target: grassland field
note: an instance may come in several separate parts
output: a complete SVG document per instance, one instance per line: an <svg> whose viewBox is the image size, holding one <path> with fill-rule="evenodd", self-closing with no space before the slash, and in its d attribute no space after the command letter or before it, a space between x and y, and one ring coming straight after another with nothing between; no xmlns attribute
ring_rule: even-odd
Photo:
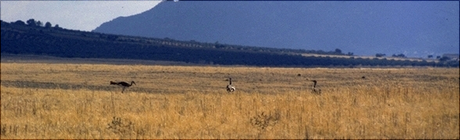
<svg viewBox="0 0 460 140"><path fill-rule="evenodd" d="M331 139L348 138L353 139L374 138L397 139L459 139L459 68L286 68L227 66L187 66L165 65L130 65L69 63L23 62L3 62L1 64L1 124L0 133L2 139L18 138L22 139L40 138L80 139L135 138L155 139L172 138L263 139L267 138L286 139L316 139L320 138ZM133 81L137 83L121 93L122 87L108 85L110 81ZM236 92L228 93L225 89L228 77L232 77ZM306 79L317 80L321 95L312 91L312 83Z"/></svg>

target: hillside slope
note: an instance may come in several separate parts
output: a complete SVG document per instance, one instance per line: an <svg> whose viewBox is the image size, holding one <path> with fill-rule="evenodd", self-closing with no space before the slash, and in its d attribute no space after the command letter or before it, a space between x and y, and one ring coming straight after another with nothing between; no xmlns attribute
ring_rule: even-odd
<svg viewBox="0 0 460 140"><path fill-rule="evenodd" d="M425 58L429 54L441 54L451 52L458 52L458 3L446 2L359 2L347 1L334 2L314 1L192 1L180 1L178 2L162 2L152 9L136 15L117 18L102 24L93 31L103 33L161 38L168 38L187 41L192 40L203 42L233 44L264 47L330 51L336 48L359 55L374 55L380 52L388 55L402 53L410 57L416 56Z"/></svg>
<svg viewBox="0 0 460 140"><path fill-rule="evenodd" d="M1 28L1 54L19 54L44 55L71 58L98 58L121 59L155 60L162 61L171 61L198 64L229 65L273 66L280 67L344 67L367 66L454 66L458 67L458 62L445 62L439 63L423 61L401 61L382 59L366 59L350 57L349 58L337 57L330 57L302 56L305 51L299 50L278 49L268 48L252 47L214 43L204 43L193 41L180 41L169 39L148 38L88 32L84 32L52 27L47 27L33 26L14 23L7 23L2 21Z"/></svg>

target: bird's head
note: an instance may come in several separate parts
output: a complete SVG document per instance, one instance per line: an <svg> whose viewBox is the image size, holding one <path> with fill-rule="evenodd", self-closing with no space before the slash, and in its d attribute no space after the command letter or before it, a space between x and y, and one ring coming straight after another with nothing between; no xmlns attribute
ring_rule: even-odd
<svg viewBox="0 0 460 140"><path fill-rule="evenodd" d="M136 85L136 84L133 80L131 83Z"/></svg>

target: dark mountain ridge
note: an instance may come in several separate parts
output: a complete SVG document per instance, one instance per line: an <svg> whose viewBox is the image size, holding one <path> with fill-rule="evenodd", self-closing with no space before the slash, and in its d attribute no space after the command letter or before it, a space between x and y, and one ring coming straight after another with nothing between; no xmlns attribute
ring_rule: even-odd
<svg viewBox="0 0 460 140"><path fill-rule="evenodd" d="M327 57L304 56L305 50L276 49L272 48L248 47L244 46L213 43L204 43L193 41L180 41L169 39L162 39L109 34L69 30L58 27L46 27L26 25L22 22L8 23L1 21L1 54L15 54L38 55L51 56L69 58L91 58L149 60L170 61L197 64L232 65L266 66L281 67L344 67L367 66L451 66L458 67L458 62L454 61L444 62L439 63L423 61L405 61L381 59L366 59L350 57L346 58L334 57L325 56Z"/></svg>
<svg viewBox="0 0 460 140"><path fill-rule="evenodd" d="M183 40L194 40L200 42L215 42L251 46L313 50L332 50L339 48L346 53L351 52L358 55L365 55L369 56L381 53L389 55L403 53L407 56L415 56L424 58L430 54L438 55L449 52L458 51L458 32L452 31L458 28L458 8L447 2L387 2L381 1L377 2L329 1L192 1L168 2L160 2L156 7L136 15L117 18L102 24L93 31L103 33Z"/></svg>
<svg viewBox="0 0 460 140"><path fill-rule="evenodd" d="M105 23L96 28L94 32L140 36L160 38L171 38L179 40L195 40L201 42L218 42L236 44L248 46L287 48L294 48L291 46L278 46L282 42L286 42L282 36L286 36L285 32L292 32L305 29L292 24L287 28L280 28L299 19L289 12L303 8L298 6L294 10L292 7L296 3L284 3L270 2L262 3L229 1L224 2L163 2L148 11L133 16L125 17L120 17ZM272 14L262 14L266 9L273 9L280 10ZM279 21L270 25L263 22L273 20ZM235 8L239 10L229 10ZM279 8L283 6L287 8Z"/></svg>

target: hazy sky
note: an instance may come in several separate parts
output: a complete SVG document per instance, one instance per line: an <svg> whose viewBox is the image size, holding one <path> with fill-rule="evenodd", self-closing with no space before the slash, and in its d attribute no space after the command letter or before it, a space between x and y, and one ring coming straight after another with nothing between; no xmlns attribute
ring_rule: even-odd
<svg viewBox="0 0 460 140"><path fill-rule="evenodd" d="M43 23L50 22L53 26L57 24L61 27L68 29L72 29L86 31L90 31L94 29L104 22L108 21L120 16L128 16L140 13L152 8L160 2L159 0L142 0L140 1L1 1L1 20L8 22L13 22L19 20L26 21L32 18L40 21Z"/></svg>

